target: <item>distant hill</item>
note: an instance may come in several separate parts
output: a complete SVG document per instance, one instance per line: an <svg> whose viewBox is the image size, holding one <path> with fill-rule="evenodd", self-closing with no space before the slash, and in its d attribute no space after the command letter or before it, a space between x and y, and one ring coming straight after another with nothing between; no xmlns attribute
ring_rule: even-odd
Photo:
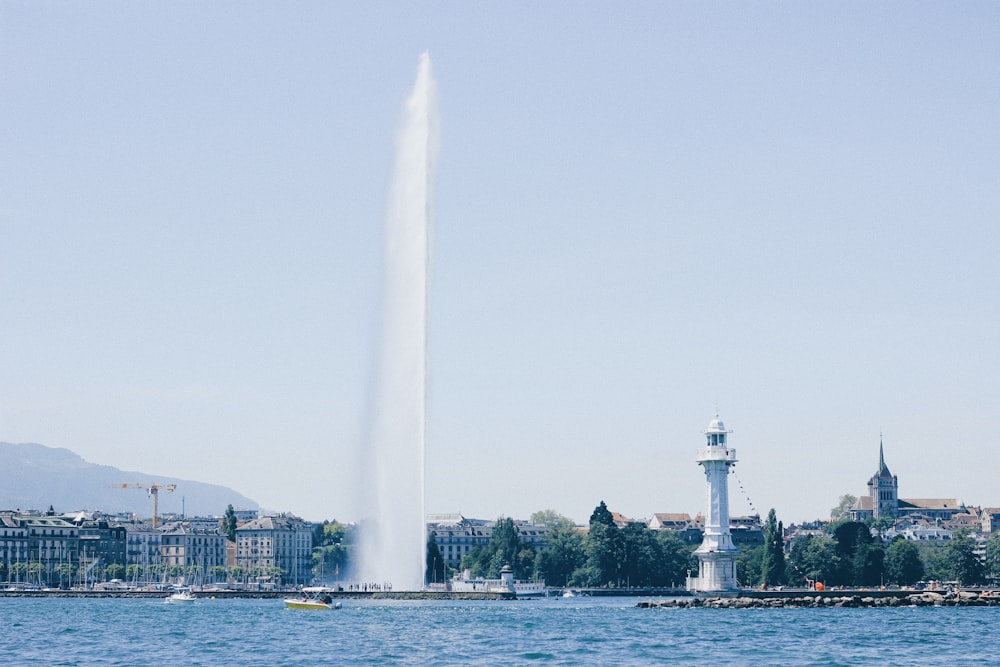
<svg viewBox="0 0 1000 667"><path fill-rule="evenodd" d="M259 509L258 503L226 487L210 484L137 472L123 471L110 466L89 463L68 449L53 448L38 444L13 444L0 442L0 510L47 509L51 504L58 513L80 510L98 510L110 513L128 512L149 518L152 512L151 501L143 489L121 488L122 484L177 484L173 493L160 492L159 513L181 513L182 507L186 516L209 516L222 515L230 503L237 509Z"/></svg>

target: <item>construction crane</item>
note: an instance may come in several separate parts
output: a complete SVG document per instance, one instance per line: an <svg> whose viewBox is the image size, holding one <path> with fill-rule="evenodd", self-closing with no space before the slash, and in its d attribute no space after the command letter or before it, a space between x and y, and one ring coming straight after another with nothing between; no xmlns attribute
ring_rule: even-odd
<svg viewBox="0 0 1000 667"><path fill-rule="evenodd" d="M158 521L158 495L161 490L169 492L173 492L176 488L176 484L159 484L155 483L145 484L132 484L122 483L119 488L126 489L130 488L147 490L148 495L152 497L152 525L156 528Z"/></svg>

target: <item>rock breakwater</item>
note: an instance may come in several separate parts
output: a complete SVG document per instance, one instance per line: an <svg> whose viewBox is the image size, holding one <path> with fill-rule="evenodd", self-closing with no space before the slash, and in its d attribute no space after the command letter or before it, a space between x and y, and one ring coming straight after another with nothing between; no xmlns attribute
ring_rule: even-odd
<svg viewBox="0 0 1000 667"><path fill-rule="evenodd" d="M921 606L1000 606L1000 596L983 594L971 591L944 593L926 591L910 593L867 595L862 594L781 596L772 597L760 595L721 598L701 598L695 597L645 601L638 603L638 608L725 608L729 609L798 607L803 608L855 608Z"/></svg>

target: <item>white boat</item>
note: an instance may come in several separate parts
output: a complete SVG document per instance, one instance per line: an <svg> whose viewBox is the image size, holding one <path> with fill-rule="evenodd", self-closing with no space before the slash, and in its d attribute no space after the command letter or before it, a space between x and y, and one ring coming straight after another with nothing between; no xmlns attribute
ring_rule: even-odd
<svg viewBox="0 0 1000 667"><path fill-rule="evenodd" d="M198 598L188 589L179 589L166 598L165 602L170 604L179 603L189 603L194 601Z"/></svg>
<svg viewBox="0 0 1000 667"><path fill-rule="evenodd" d="M501 593L513 593L517 598L547 596L547 591L544 582L514 580L512 569L506 565L501 570L500 579L493 579L471 578L471 572L467 567L461 575L457 575L450 583L450 589L455 592L478 592Z"/></svg>
<svg viewBox="0 0 1000 667"><path fill-rule="evenodd" d="M329 596L310 598L304 596L300 598L285 598L284 602L287 608L293 609L316 610L337 609L341 608L341 602L334 603Z"/></svg>

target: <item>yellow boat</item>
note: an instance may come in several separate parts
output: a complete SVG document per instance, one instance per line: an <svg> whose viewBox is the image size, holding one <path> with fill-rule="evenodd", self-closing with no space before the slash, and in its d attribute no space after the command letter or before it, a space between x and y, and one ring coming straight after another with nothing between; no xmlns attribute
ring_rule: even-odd
<svg viewBox="0 0 1000 667"><path fill-rule="evenodd" d="M285 598L284 602L288 608L293 609L317 610L332 609L337 609L341 607L341 602L334 603L328 595L323 598Z"/></svg>

